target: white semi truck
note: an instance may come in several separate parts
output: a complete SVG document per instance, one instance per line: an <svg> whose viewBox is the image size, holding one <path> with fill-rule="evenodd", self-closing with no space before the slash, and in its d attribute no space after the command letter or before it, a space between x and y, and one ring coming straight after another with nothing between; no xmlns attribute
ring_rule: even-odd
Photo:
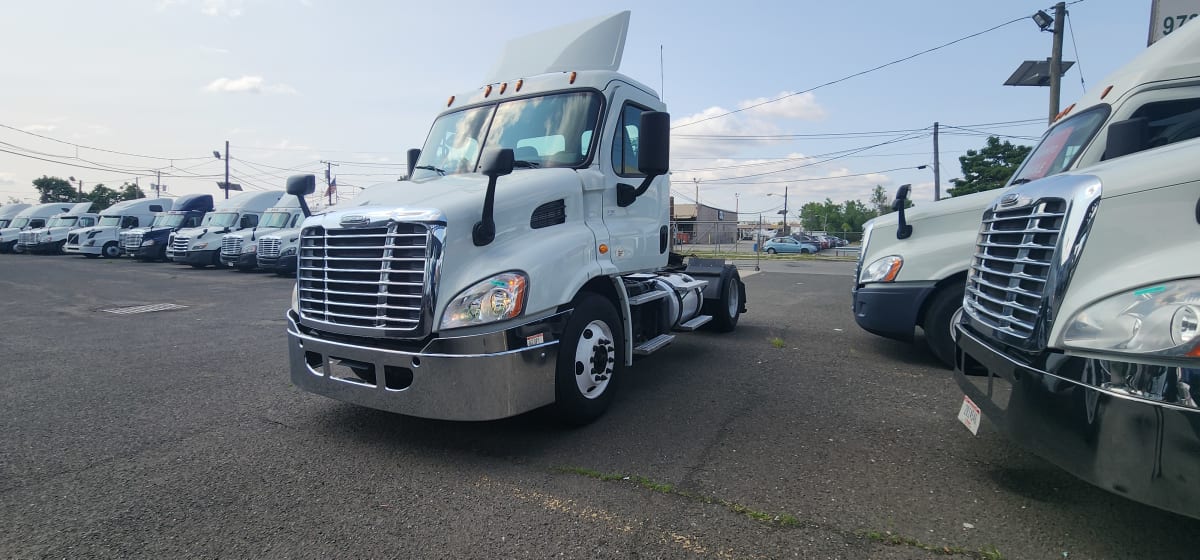
<svg viewBox="0 0 1200 560"><path fill-rule="evenodd" d="M275 206L284 194L282 191L265 191L261 192L246 192L216 204L212 212L205 215L199 227L179 230L169 236L167 257L177 263L190 265L196 268L202 268L212 265L221 267L220 253L224 236L230 233L250 229L258 225L260 216L269 208Z"/></svg>
<svg viewBox="0 0 1200 560"><path fill-rule="evenodd" d="M151 224L156 214L171 211L173 201L167 198L153 199L144 198L122 201L102 211L98 223L93 227L78 231L72 233L64 249L68 254L81 254L89 258L105 257L112 258L120 256L122 252L120 237L122 232Z"/></svg>
<svg viewBox="0 0 1200 560"><path fill-rule="evenodd" d="M949 367L954 367L955 323L960 314L966 278L983 211L1002 191L991 191L946 199L876 218L865 227L854 291L853 312L857 323L868 332L910 342L919 325L933 354ZM1184 122L1200 107L1200 25L1154 44L1064 111L1011 178L1007 188L1047 176L1096 164L1105 158L1107 127L1135 116ZM1155 140L1166 143L1189 138L1187 129L1178 129Z"/></svg>
<svg viewBox="0 0 1200 560"><path fill-rule="evenodd" d="M285 228L295 228L304 217L298 197L290 195L283 195L275 206L266 210L261 217L257 226L248 230L227 234L222 238L220 258L223 265L243 271L253 270L258 266L257 255L259 238Z"/></svg>
<svg viewBox="0 0 1200 560"><path fill-rule="evenodd" d="M297 228L276 230L259 238L257 242L257 264L259 269L280 274L292 273L296 271L296 266L301 228Z"/></svg>
<svg viewBox="0 0 1200 560"><path fill-rule="evenodd" d="M20 204L7 204L3 206L0 206L0 230L8 228L16 216L21 212L30 207L30 205L22 203Z"/></svg>
<svg viewBox="0 0 1200 560"><path fill-rule="evenodd" d="M717 261L683 260L669 253L669 115L654 90L618 72L630 12L559 28L508 43L501 62L482 87L451 97L434 122L423 149L410 151L410 180L371 186L350 202L305 220L301 231L297 289L287 316L292 381L300 388L340 400L407 415L454 420L485 420L508 417L551 404L566 421L583 424L604 412L633 357L662 349L679 333L708 325L719 331L733 330L745 308L745 289L735 267ZM316 188L313 175L289 179L289 193L304 196Z"/></svg>
<svg viewBox="0 0 1200 560"><path fill-rule="evenodd" d="M0 230L0 253L23 252L23 247L19 245L19 237L21 232L44 227L53 216L71 211L75 203L45 203L27 207L12 218L11 222L4 228Z"/></svg>
<svg viewBox="0 0 1200 560"><path fill-rule="evenodd" d="M21 232L19 238L18 245L21 251L26 253L59 254L63 252L63 248L71 234L83 228L95 226L98 215L91 212L92 202L76 203L69 211L53 216L44 227Z"/></svg>

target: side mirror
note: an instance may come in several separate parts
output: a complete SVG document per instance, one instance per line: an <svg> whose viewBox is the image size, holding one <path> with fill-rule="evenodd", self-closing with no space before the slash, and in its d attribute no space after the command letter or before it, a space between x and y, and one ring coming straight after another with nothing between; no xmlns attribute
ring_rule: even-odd
<svg viewBox="0 0 1200 560"><path fill-rule="evenodd" d="M316 189L316 180L315 175L309 174L305 175L293 175L288 178L286 186L286 192L297 197L303 214L307 218L311 213L306 201L305 196L313 194Z"/></svg>
<svg viewBox="0 0 1200 560"><path fill-rule="evenodd" d="M421 150L415 148L407 150L407 169L408 177L411 177L415 169L416 164L421 154Z"/></svg>
<svg viewBox="0 0 1200 560"><path fill-rule="evenodd" d="M638 170L646 176L638 187L625 184L617 184L618 207L626 207L631 205L647 191L653 180L669 171L670 137L670 114L665 112L650 111L641 114L638 135Z"/></svg>
<svg viewBox="0 0 1200 560"><path fill-rule="evenodd" d="M480 171L489 178L482 213L481 220L475 224L472 231L473 243L477 246L484 246L489 244L495 239L495 224L493 219L496 184L498 177L512 173L514 166L514 150L510 148L491 148L483 152L480 163Z"/></svg>
<svg viewBox="0 0 1200 560"><path fill-rule="evenodd" d="M251 215L245 215L240 218L239 223L239 229L253 228L257 226L257 216Z"/></svg>
<svg viewBox="0 0 1200 560"><path fill-rule="evenodd" d="M1116 122L1109 125L1107 134L1106 147L1102 159L1107 160L1138 152L1148 148L1149 141L1148 118L1140 117Z"/></svg>
<svg viewBox="0 0 1200 560"><path fill-rule="evenodd" d="M911 184L905 184L900 186L897 190L893 204L893 210L898 213L897 239L905 239L911 236L913 230L912 226L906 223L905 210L907 201L910 194L911 188Z"/></svg>

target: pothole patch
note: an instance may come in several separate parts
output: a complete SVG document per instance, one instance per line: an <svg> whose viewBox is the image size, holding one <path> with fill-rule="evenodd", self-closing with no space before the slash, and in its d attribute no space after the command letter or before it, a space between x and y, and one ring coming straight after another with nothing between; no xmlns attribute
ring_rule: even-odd
<svg viewBox="0 0 1200 560"><path fill-rule="evenodd" d="M169 303L161 303L159 304L154 304L126 307L103 309L101 311L108 313L124 315L177 310L188 308L187 306Z"/></svg>

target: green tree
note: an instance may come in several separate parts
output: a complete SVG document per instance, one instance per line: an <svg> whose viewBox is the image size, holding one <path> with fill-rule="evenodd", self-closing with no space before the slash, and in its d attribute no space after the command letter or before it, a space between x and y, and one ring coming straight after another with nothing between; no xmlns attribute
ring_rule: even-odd
<svg viewBox="0 0 1200 560"><path fill-rule="evenodd" d="M998 137L991 136L987 138L985 147L979 150L968 150L965 156L959 156L963 177L950 180L954 186L947 191L951 196L958 196L1000 188L1005 185L1020 164L1033 148L1029 146L1015 145L1006 140L1001 142Z"/></svg>
<svg viewBox="0 0 1200 560"><path fill-rule="evenodd" d="M40 195L39 202L44 203L71 202L77 201L78 193L67 180L57 177L43 176L32 181L33 186L39 191Z"/></svg>
<svg viewBox="0 0 1200 560"><path fill-rule="evenodd" d="M137 184L125 182L119 190L120 199L121 201L138 199L142 198L146 198L146 195Z"/></svg>
<svg viewBox="0 0 1200 560"><path fill-rule="evenodd" d="M122 200L121 196L121 192L107 187L102 184L97 184L85 197L93 203L91 212L101 212L116 203Z"/></svg>
<svg viewBox="0 0 1200 560"><path fill-rule="evenodd" d="M876 185L873 190L869 202L870 207L876 211L877 215L882 215L891 212L891 200L884 188L880 185Z"/></svg>

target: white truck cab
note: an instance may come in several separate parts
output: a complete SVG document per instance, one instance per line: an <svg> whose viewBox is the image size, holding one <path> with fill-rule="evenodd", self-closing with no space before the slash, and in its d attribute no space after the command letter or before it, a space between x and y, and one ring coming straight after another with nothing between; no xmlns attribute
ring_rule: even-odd
<svg viewBox="0 0 1200 560"><path fill-rule="evenodd" d="M268 209L262 214L257 226L247 230L227 234L222 238L220 258L223 265L243 271L253 270L258 266L257 253L260 238L282 229L297 227L304 217L298 197L291 195L284 195L274 207Z"/></svg>
<svg viewBox="0 0 1200 560"><path fill-rule="evenodd" d="M89 258L105 257L114 258L121 255L120 234L124 231L148 225L152 223L156 214L170 211L173 201L167 198L153 199L142 198L119 202L101 212L99 220L96 226L73 232L70 236L63 251L72 254L81 254Z"/></svg>
<svg viewBox="0 0 1200 560"><path fill-rule="evenodd" d="M259 269L280 274L295 272L301 228L275 230L259 238L257 242L257 265Z"/></svg>
<svg viewBox="0 0 1200 560"><path fill-rule="evenodd" d="M661 350L680 332L707 326L730 332L745 309L745 289L734 267L719 261L678 258L669 250L669 116L654 90L618 72L630 12L558 28L509 42L500 63L482 87L451 97L433 124L423 149L410 151L410 180L372 186L350 201L305 220L300 236L297 290L287 317L292 382L302 389L352 403L413 416L458 420L494 420L550 405L568 422L588 422L604 412L634 356ZM303 195L316 188L312 175L289 179L289 193Z"/></svg>
<svg viewBox="0 0 1200 560"><path fill-rule="evenodd" d="M18 243L22 251L28 253L57 254L61 253L69 235L80 229L95 226L98 215L90 212L93 202L76 203L70 211L53 216L44 227L21 232Z"/></svg>
<svg viewBox="0 0 1200 560"><path fill-rule="evenodd" d="M1077 157L1089 164L1067 173L1016 185L986 207L971 262L958 332L955 379L966 395L959 415L974 432L981 415L1012 440L1085 481L1134 500L1200 519L1200 429L1200 231L1200 26L1183 28L1152 46L1133 63L1101 83L1102 89L1081 101L1079 116L1109 123ZM1072 156L1055 152L1053 158L1027 160L1024 168L1051 169ZM1057 137L1052 129L1044 143Z"/></svg>
<svg viewBox="0 0 1200 560"><path fill-rule="evenodd" d="M997 196L1021 184L1055 174L1093 165L1105 159L1108 127L1134 117L1185 124L1164 130L1154 141L1167 144L1189 138L1189 116L1200 108L1200 33L1172 33L1171 40L1156 43L1065 110L1018 169L1005 189L945 199L876 218L866 225L854 289L853 313L859 325L870 332L899 340L912 341L915 327L921 326L930 349L947 366L954 367L955 324L960 314L966 278L983 211Z"/></svg>
<svg viewBox="0 0 1200 560"><path fill-rule="evenodd" d="M256 227L262 214L268 209L277 205L280 199L285 193L281 191L267 191L263 192L246 192L229 199L221 201L213 207L213 211L205 215L199 227L179 230L169 236L167 255L171 260L177 263L190 265L196 268L203 268L212 265L221 267L220 253L223 239L227 234Z"/></svg>
<svg viewBox="0 0 1200 560"><path fill-rule="evenodd" d="M56 215L70 212L75 203L45 203L27 207L14 216L8 226L0 230L0 253L24 252L24 247L19 244L20 233L26 231L45 227L49 220Z"/></svg>
<svg viewBox="0 0 1200 560"><path fill-rule="evenodd" d="M20 204L7 204L3 206L0 206L0 230L8 228L16 216L21 212L30 207L30 205L22 203Z"/></svg>

